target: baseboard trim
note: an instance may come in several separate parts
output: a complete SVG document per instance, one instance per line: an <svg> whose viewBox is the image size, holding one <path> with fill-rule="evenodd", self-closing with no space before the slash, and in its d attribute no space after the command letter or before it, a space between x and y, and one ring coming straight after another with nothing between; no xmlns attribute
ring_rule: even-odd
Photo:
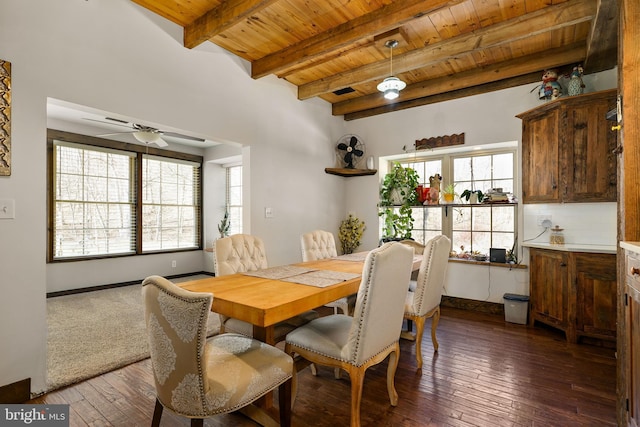
<svg viewBox="0 0 640 427"><path fill-rule="evenodd" d="M46 298L51 298L61 296L70 295L101 290L109 289L127 286L140 284L144 279L143 279L104 285L82 288L61 291L51 292L46 294ZM200 272L186 273L168 276L164 276L170 280L199 274L206 275L215 276L212 272L201 271Z"/></svg>
<svg viewBox="0 0 640 427"><path fill-rule="evenodd" d="M504 305L499 303L493 303L491 302L474 300L447 296L442 296L441 306L449 307L491 314L495 314L504 315Z"/></svg>
<svg viewBox="0 0 640 427"><path fill-rule="evenodd" d="M0 404L19 404L24 403L30 400L31 378L27 378L7 385L0 386Z"/></svg>

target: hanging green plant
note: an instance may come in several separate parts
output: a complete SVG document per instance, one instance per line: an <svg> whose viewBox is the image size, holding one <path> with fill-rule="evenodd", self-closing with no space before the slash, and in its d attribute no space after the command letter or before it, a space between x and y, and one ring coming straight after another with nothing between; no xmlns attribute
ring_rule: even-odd
<svg viewBox="0 0 640 427"><path fill-rule="evenodd" d="M412 206L418 205L418 198L416 190L419 183L419 175L413 168L405 167L396 162L393 166L390 172L385 175L380 190L379 216L384 217L382 241L398 240L411 238L411 234L413 227Z"/></svg>
<svg viewBox="0 0 640 427"><path fill-rule="evenodd" d="M350 254L354 252L360 244L361 238L366 227L364 222L350 214L347 219L342 221L339 228L339 239L341 243L342 254Z"/></svg>

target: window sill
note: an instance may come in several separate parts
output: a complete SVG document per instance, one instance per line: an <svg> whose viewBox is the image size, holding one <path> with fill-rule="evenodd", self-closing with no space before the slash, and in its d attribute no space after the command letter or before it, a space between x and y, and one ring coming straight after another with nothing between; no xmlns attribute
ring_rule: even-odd
<svg viewBox="0 0 640 427"><path fill-rule="evenodd" d="M458 263L480 265L494 267L514 269L527 269L528 267L527 265L521 264L495 263L497 262L481 261L471 260L456 258L449 258L449 262Z"/></svg>

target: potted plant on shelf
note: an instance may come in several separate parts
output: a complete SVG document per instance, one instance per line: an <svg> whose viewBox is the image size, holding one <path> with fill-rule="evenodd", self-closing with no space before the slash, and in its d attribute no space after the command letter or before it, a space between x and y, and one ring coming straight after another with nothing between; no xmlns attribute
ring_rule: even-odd
<svg viewBox="0 0 640 427"><path fill-rule="evenodd" d="M466 189L461 193L460 197L464 199L470 203L471 204L475 204L482 203L484 198L484 193L480 190L472 190Z"/></svg>
<svg viewBox="0 0 640 427"><path fill-rule="evenodd" d="M455 183L451 183L446 186L442 192L444 202L447 203L452 203L454 200L456 195L457 195L455 191Z"/></svg>
<svg viewBox="0 0 640 427"><path fill-rule="evenodd" d="M412 206L417 205L417 194L416 189L419 183L419 178L417 173L413 168L404 167L399 163L395 162L390 172L385 175L380 190L380 207L379 216L384 217L383 234L382 241L400 240L411 238L411 234L413 226Z"/></svg>

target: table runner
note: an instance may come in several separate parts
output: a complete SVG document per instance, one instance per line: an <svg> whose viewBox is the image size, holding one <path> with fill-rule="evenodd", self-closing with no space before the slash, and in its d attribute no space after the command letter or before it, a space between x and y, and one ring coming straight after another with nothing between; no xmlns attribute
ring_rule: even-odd
<svg viewBox="0 0 640 427"><path fill-rule="evenodd" d="M361 262L365 261L367 255L368 255L369 251L363 251L365 252L360 252L342 255L332 258L333 259L348 261Z"/></svg>

